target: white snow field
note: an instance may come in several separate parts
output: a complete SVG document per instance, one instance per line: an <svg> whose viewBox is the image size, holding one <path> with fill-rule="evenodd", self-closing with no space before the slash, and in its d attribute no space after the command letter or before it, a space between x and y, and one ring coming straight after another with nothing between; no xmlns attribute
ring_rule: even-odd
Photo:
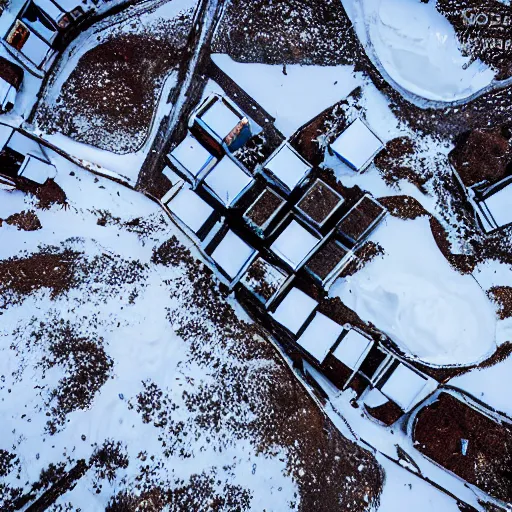
<svg viewBox="0 0 512 512"><path fill-rule="evenodd" d="M425 99L446 102L462 100L483 89L493 81L495 72L479 60L472 61L462 54L460 45L453 27L435 8L435 0L424 4L419 0L343 0L344 5L369 56L393 81L406 91Z"/></svg>
<svg viewBox="0 0 512 512"><path fill-rule="evenodd" d="M413 221L405 221L389 216L372 236L372 241L381 245L385 251L385 255L374 260L353 276L336 282L331 290L331 295L337 295L364 320L371 322L386 333L403 349L413 357L433 365L467 365L481 360L492 353L495 348L496 315L490 302L475 280L470 276L462 276L452 269L436 245L427 218L419 218Z"/></svg>
<svg viewBox="0 0 512 512"><path fill-rule="evenodd" d="M362 77L361 73L354 73L353 66L316 66L286 65L286 76L283 72L283 66L262 64L240 63L235 61L225 54L212 54L212 61L270 114L276 119L275 126L287 137L291 136L296 130L327 108L346 97L360 84Z"/></svg>

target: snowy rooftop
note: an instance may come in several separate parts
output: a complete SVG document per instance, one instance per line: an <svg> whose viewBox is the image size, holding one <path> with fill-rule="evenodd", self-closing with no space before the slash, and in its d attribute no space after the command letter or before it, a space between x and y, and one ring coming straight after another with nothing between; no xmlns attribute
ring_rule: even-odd
<svg viewBox="0 0 512 512"><path fill-rule="evenodd" d="M340 336L343 331L343 327L321 313L317 312L312 320L297 341L300 346L320 363L322 363L330 350Z"/></svg>
<svg viewBox="0 0 512 512"><path fill-rule="evenodd" d="M493 227L498 228L512 223L512 210L510 206L512 203L512 182L510 184L488 197L480 203L480 206L487 215L495 222Z"/></svg>
<svg viewBox="0 0 512 512"><path fill-rule="evenodd" d="M294 150L287 144L283 144L271 157L263 167L268 170L286 186L291 192L311 170L311 166Z"/></svg>
<svg viewBox="0 0 512 512"><path fill-rule="evenodd" d="M39 184L43 184L50 178L54 178L56 175L56 168L52 165L29 155L25 159L18 173L18 175L35 182Z"/></svg>
<svg viewBox="0 0 512 512"><path fill-rule="evenodd" d="M232 130L238 125L242 118L233 112L223 101L219 99L200 116L200 119L222 140L229 135Z"/></svg>
<svg viewBox="0 0 512 512"><path fill-rule="evenodd" d="M275 320L295 334L299 331L318 304L316 301L294 286L279 305L276 310L272 315Z"/></svg>
<svg viewBox="0 0 512 512"><path fill-rule="evenodd" d="M205 179L205 183L208 187L223 204L228 207L232 205L244 190L252 184L253 178L247 174L228 156L224 156L220 161L207 175Z"/></svg>
<svg viewBox="0 0 512 512"><path fill-rule="evenodd" d="M333 354L337 359L348 367L353 370L357 370L359 367L372 344L372 341L353 329L351 329L343 338L341 342L335 350Z"/></svg>
<svg viewBox="0 0 512 512"><path fill-rule="evenodd" d="M383 147L382 143L365 124L358 117L331 145L332 150L357 171L362 170L366 165Z"/></svg>
<svg viewBox="0 0 512 512"><path fill-rule="evenodd" d="M188 227L194 232L197 233L204 225L211 216L214 211L212 207L208 204L192 190L185 188L177 193L172 200L168 203L168 207L171 211L177 217Z"/></svg>
<svg viewBox="0 0 512 512"><path fill-rule="evenodd" d="M312 234L302 226L296 220L292 220L290 223L272 244L270 249L278 256L291 266L295 271L304 260L311 252L320 241L317 237Z"/></svg>
<svg viewBox="0 0 512 512"><path fill-rule="evenodd" d="M184 140L170 153L174 159L180 163L192 176L197 177L212 156L194 137L188 134Z"/></svg>
<svg viewBox="0 0 512 512"><path fill-rule="evenodd" d="M381 388L382 393L401 407L405 411L409 410L415 403L415 401L429 381L401 363L398 366Z"/></svg>
<svg viewBox="0 0 512 512"><path fill-rule="evenodd" d="M232 280L237 276L249 262L251 258L256 252L253 248L233 232L230 229L212 253L212 258L216 263Z"/></svg>
<svg viewBox="0 0 512 512"><path fill-rule="evenodd" d="M24 55L38 67L42 64L51 49L51 47L33 31L30 31L28 37L23 45L20 52Z"/></svg>

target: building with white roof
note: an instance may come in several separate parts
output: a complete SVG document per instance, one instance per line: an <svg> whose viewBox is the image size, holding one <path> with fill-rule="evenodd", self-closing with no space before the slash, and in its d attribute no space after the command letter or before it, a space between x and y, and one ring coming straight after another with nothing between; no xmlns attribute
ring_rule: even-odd
<svg viewBox="0 0 512 512"><path fill-rule="evenodd" d="M167 155L170 162L184 177L194 184L212 168L219 160L208 152L200 143L197 139L188 133L183 141Z"/></svg>
<svg viewBox="0 0 512 512"><path fill-rule="evenodd" d="M429 380L400 362L396 368L385 382L380 389L381 393L394 402L403 410L407 412L419 402L425 398L429 391Z"/></svg>
<svg viewBox="0 0 512 512"><path fill-rule="evenodd" d="M366 168L377 154L383 149L383 143L370 129L361 119L357 118L330 146L332 150L339 158L356 171L360 172Z"/></svg>
<svg viewBox="0 0 512 512"><path fill-rule="evenodd" d="M333 356L339 361L352 370L357 371L366 356L370 350L373 343L371 340L364 336L354 329L350 329L333 352Z"/></svg>
<svg viewBox="0 0 512 512"><path fill-rule="evenodd" d="M236 282L238 277L241 275L257 256L257 251L248 244L232 231L228 230L213 251L211 257L217 266L232 283Z"/></svg>
<svg viewBox="0 0 512 512"><path fill-rule="evenodd" d="M330 350L335 344L343 332L343 327L326 316L321 313L316 312L314 317L298 339L296 343L300 346L320 364L322 364Z"/></svg>
<svg viewBox="0 0 512 512"><path fill-rule="evenodd" d="M288 193L295 189L300 184L304 181L312 169L311 165L287 143L283 143L270 157L263 166L263 170L269 178L278 184L284 191Z"/></svg>
<svg viewBox="0 0 512 512"><path fill-rule="evenodd" d="M183 188L166 204L173 215L190 230L196 235L200 235L201 231L208 225L214 216L215 210L195 192L187 188Z"/></svg>
<svg viewBox="0 0 512 512"><path fill-rule="evenodd" d="M318 302L294 286L286 295L271 315L275 320L296 335L306 322L317 306Z"/></svg>
<svg viewBox="0 0 512 512"><path fill-rule="evenodd" d="M294 270L298 269L306 259L310 256L321 241L319 237L311 232L295 219L291 218L277 238L271 245L270 250L279 257Z"/></svg>
<svg viewBox="0 0 512 512"><path fill-rule="evenodd" d="M226 207L230 207L234 205L238 199L253 183L254 179L237 164L229 155L225 155L210 171L204 179L203 185L208 192L216 199Z"/></svg>

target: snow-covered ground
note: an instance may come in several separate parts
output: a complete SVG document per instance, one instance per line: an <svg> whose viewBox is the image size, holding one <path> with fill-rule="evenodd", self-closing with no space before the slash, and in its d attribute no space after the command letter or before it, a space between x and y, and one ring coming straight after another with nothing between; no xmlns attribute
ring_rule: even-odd
<svg viewBox="0 0 512 512"><path fill-rule="evenodd" d="M343 0L344 5L369 56L377 66L396 84L403 90L424 99L446 102L450 102L464 99L488 86L494 78L495 72L479 60L471 61L471 57L463 56L458 39L452 26L435 8L435 0L425 3L420 0Z"/></svg>
<svg viewBox="0 0 512 512"><path fill-rule="evenodd" d="M407 221L388 217L371 237L372 241L379 244L385 251L383 256L378 257L353 276L335 283L330 294L337 295L364 320L369 321L380 328L412 356L429 364L440 365L468 365L483 359L495 351L495 313L488 299L472 277L459 275L448 263L435 244L427 217Z"/></svg>
<svg viewBox="0 0 512 512"><path fill-rule="evenodd" d="M276 119L275 125L286 137L290 137L296 130L321 112L335 103L342 100L360 84L362 74L354 72L353 66L313 66L287 65L286 67L275 65L238 63L227 55L221 54L213 54L211 60L253 98L271 115Z"/></svg>

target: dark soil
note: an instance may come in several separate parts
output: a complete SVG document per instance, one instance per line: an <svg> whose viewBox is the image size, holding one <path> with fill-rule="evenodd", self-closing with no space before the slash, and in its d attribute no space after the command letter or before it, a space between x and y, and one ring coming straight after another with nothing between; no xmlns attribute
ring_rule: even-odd
<svg viewBox="0 0 512 512"><path fill-rule="evenodd" d="M347 253L340 245L333 240L331 240L322 246L307 263L307 268L322 280L326 279L327 277L334 269Z"/></svg>
<svg viewBox="0 0 512 512"><path fill-rule="evenodd" d="M512 44L511 36L512 24L512 14L510 8L497 0L487 0L484 4L479 0L439 0L436 5L437 10L443 14L454 27L458 37L466 54L481 60L498 71L497 79L504 79L512 76L512 60L511 56Z"/></svg>
<svg viewBox="0 0 512 512"><path fill-rule="evenodd" d="M246 215L255 225L259 227L263 226L266 222L283 203L284 201L274 193L268 189L266 189L256 203L247 211Z"/></svg>
<svg viewBox="0 0 512 512"><path fill-rule="evenodd" d="M412 197L403 195L393 196L382 197L377 200L388 210L390 214L403 220L413 220L422 216L431 216L416 199Z"/></svg>
<svg viewBox="0 0 512 512"><path fill-rule="evenodd" d="M449 394L441 393L436 401L419 412L415 424L413 436L418 450L444 467L498 499L508 502L512 501L512 427L507 424L499 424L480 413ZM461 438L469 441L466 457L461 452Z"/></svg>
<svg viewBox="0 0 512 512"><path fill-rule="evenodd" d="M65 193L61 187L52 179L48 179L42 186L33 182L24 181L18 184L19 189L27 193L34 195L38 200L36 207L45 210L54 205L59 205L65 208L67 207L67 198Z"/></svg>
<svg viewBox="0 0 512 512"><path fill-rule="evenodd" d="M289 64L293 63L329 65L342 64L353 64L356 60L360 50L350 22L340 2L336 0L311 0L307 2L299 0L289 0L274 2L266 0L235 0L230 2L212 45L214 52L227 53L236 60L246 62L261 62L271 64Z"/></svg>
<svg viewBox="0 0 512 512"><path fill-rule="evenodd" d="M155 107L165 77L169 71L176 68L179 64L190 26L190 14L184 14L169 22L159 21L148 27L141 33L119 33L113 35L81 57L80 61L63 86L55 105L42 104L39 110L37 121L40 127L48 132L58 131L76 140L110 151L121 153L136 151L143 143L150 125Z"/></svg>
<svg viewBox="0 0 512 512"><path fill-rule="evenodd" d="M341 199L342 198L321 181L317 181L304 197L300 201L297 206L301 210L309 217L318 224L322 224L325 220L336 208L340 203Z"/></svg>
<svg viewBox="0 0 512 512"><path fill-rule="evenodd" d="M489 298L499 306L498 314L501 320L512 317L512 287L506 286L494 286L487 291Z"/></svg>
<svg viewBox="0 0 512 512"><path fill-rule="evenodd" d="M492 130L474 130L460 137L454 149L450 155L451 162L465 185L469 187L485 180L490 184L497 182L509 173L508 167L512 159L512 148L510 144L510 137L504 136L502 128Z"/></svg>
<svg viewBox="0 0 512 512"><path fill-rule="evenodd" d="M403 416L403 412L398 405L391 401L389 401L384 404L376 407L370 407L366 405L364 406L367 411L373 418L387 426L390 426Z"/></svg>
<svg viewBox="0 0 512 512"><path fill-rule="evenodd" d="M373 200L366 196L358 205L351 210L349 212L341 221L338 226L339 230L353 240L358 241L366 232L372 223L383 213L384 209Z"/></svg>
<svg viewBox="0 0 512 512"><path fill-rule="evenodd" d="M22 212L14 214L5 219L6 224L10 225L15 226L20 230L27 231L33 231L41 229L42 227L38 217L33 211L22 211ZM0 227L2 222L0 218Z"/></svg>
<svg viewBox="0 0 512 512"><path fill-rule="evenodd" d="M266 301L270 299L277 290L276 285L272 282L270 282L266 279L267 275L265 267L261 264L261 260L257 259L249 268L247 272L248 277L254 280L258 283L255 287L255 292L259 295Z"/></svg>

